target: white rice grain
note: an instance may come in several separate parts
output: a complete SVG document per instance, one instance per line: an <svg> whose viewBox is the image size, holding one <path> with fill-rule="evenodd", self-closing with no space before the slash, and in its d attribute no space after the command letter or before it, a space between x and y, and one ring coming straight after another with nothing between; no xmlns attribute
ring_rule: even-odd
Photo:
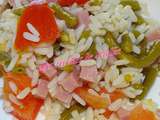
<svg viewBox="0 0 160 120"><path fill-rule="evenodd" d="M114 65L119 66L123 65L127 65L129 62L130 61L123 59L125 60L118 60L114 62Z"/></svg>
<svg viewBox="0 0 160 120"><path fill-rule="evenodd" d="M86 120L94 120L94 112L92 108L90 106L87 110L86 115Z"/></svg>
<svg viewBox="0 0 160 120"><path fill-rule="evenodd" d="M9 96L9 100L13 103L19 106L23 105L22 104L16 97L15 95L14 97L14 95L10 93Z"/></svg>
<svg viewBox="0 0 160 120"><path fill-rule="evenodd" d="M36 36L40 36L40 34L36 29L31 23L27 23L27 27L30 32L34 35Z"/></svg>
<svg viewBox="0 0 160 120"><path fill-rule="evenodd" d="M14 109L11 105L11 103L10 102L5 100L3 104L3 108L5 112L9 113L13 111Z"/></svg>
<svg viewBox="0 0 160 120"><path fill-rule="evenodd" d="M123 102L122 99L119 99L117 100L112 103L111 102L111 106L110 104L108 108L110 111L116 111L121 107L123 103L121 102Z"/></svg>
<svg viewBox="0 0 160 120"><path fill-rule="evenodd" d="M138 46L134 45L133 46L133 52L137 54L140 54L141 50Z"/></svg>
<svg viewBox="0 0 160 120"><path fill-rule="evenodd" d="M40 38L39 37L28 32L24 32L23 35L24 38L29 41L34 42L39 42L40 40Z"/></svg>
<svg viewBox="0 0 160 120"><path fill-rule="evenodd" d="M96 65L96 61L94 59L91 59L87 60L81 60L80 62L80 66L91 66Z"/></svg>
<svg viewBox="0 0 160 120"><path fill-rule="evenodd" d="M88 89L88 92L93 95L99 95L96 91L92 89Z"/></svg>
<svg viewBox="0 0 160 120"><path fill-rule="evenodd" d="M81 97L74 93L72 95L75 100L83 106L87 105L86 104L86 103Z"/></svg>
<svg viewBox="0 0 160 120"><path fill-rule="evenodd" d="M11 88L12 92L15 92L13 93L17 94L17 90L18 90L17 86L14 82L10 81L9 82L9 87Z"/></svg>
<svg viewBox="0 0 160 120"><path fill-rule="evenodd" d="M31 89L32 88L28 87L24 89L17 95L18 100L19 99L22 100L23 99L30 93Z"/></svg>
<svg viewBox="0 0 160 120"><path fill-rule="evenodd" d="M11 71L14 67L16 64L19 57L18 53L17 55L16 53L15 56L13 56L11 61L7 68L6 69L7 72Z"/></svg>

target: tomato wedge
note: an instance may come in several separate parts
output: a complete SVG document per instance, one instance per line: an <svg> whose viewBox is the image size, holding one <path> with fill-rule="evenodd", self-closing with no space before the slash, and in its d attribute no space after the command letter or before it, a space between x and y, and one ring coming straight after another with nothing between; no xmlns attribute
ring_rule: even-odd
<svg viewBox="0 0 160 120"><path fill-rule="evenodd" d="M98 95L93 95L88 92L88 88L82 87L80 87L76 89L75 92L77 95L78 95L90 106L97 109L100 109L103 108L101 109L105 108L103 109L107 108L109 102L108 99L102 97Z"/></svg>
<svg viewBox="0 0 160 120"><path fill-rule="evenodd" d="M133 111L132 110L130 117L129 115L129 120L156 120L156 118L153 112L150 111L146 109L144 109L142 105L137 106Z"/></svg>
<svg viewBox="0 0 160 120"><path fill-rule="evenodd" d="M40 44L41 43L54 43L59 36L60 35L55 19L54 15L54 11L49 8L47 4L43 4L39 5L36 5L28 6L24 11L21 17L20 18L17 29L17 31L15 43L15 48L19 50L25 50L30 46L36 46ZM28 32L30 36L28 36L24 33ZM37 40L33 40L33 38L35 39ZM28 27L29 26L31 27Z"/></svg>
<svg viewBox="0 0 160 120"><path fill-rule="evenodd" d="M42 106L44 101L42 100L37 98L30 93L30 94L25 97L24 99L20 100L20 102L21 102L23 106L20 106L11 102L14 109L14 110L11 114L13 115L20 120L35 120L36 117L39 111L41 106ZM20 73L13 73L9 72L4 75L4 89L3 87L4 93L4 98L5 100L9 100L9 94L14 94L14 93L11 89L9 85L9 82L11 82L15 83L18 89L18 93L19 92L22 90L27 87L31 87L31 77L30 79L27 75Z"/></svg>
<svg viewBox="0 0 160 120"><path fill-rule="evenodd" d="M78 5L82 5L86 3L88 0L58 0L58 3L62 6L70 6L74 3L77 3Z"/></svg>

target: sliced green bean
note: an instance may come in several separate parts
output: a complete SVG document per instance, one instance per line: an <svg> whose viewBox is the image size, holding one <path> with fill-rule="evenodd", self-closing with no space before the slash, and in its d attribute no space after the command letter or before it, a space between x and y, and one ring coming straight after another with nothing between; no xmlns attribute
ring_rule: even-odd
<svg viewBox="0 0 160 120"><path fill-rule="evenodd" d="M23 13L25 9L26 8L23 7L19 8L13 9L13 13L18 16L21 16Z"/></svg>
<svg viewBox="0 0 160 120"><path fill-rule="evenodd" d="M131 6L131 7L134 11L138 11L142 9L141 8L139 2L136 0L121 0L120 4L124 5L122 6L127 6L127 5Z"/></svg>
<svg viewBox="0 0 160 120"><path fill-rule="evenodd" d="M21 66L16 66L13 70L13 72L18 73L25 73L25 67Z"/></svg>
<svg viewBox="0 0 160 120"><path fill-rule="evenodd" d="M147 40L145 38L142 42L141 41L139 45L141 50L140 56L145 56L147 53Z"/></svg>
<svg viewBox="0 0 160 120"><path fill-rule="evenodd" d="M55 16L60 19L64 20L66 22L67 26L72 28L76 26L78 23L77 17L76 17L73 15L64 10L62 7L57 4L52 4L51 7L55 12Z"/></svg>
<svg viewBox="0 0 160 120"><path fill-rule="evenodd" d="M87 30L83 31L83 33L81 35L80 39L84 39L82 38L86 39L90 36L91 32L91 30Z"/></svg>
<svg viewBox="0 0 160 120"><path fill-rule="evenodd" d="M140 25L146 23L146 22L142 16L137 15L137 21L133 24Z"/></svg>
<svg viewBox="0 0 160 120"><path fill-rule="evenodd" d="M101 0L91 0L90 5L93 6L100 6L101 5L103 1Z"/></svg>
<svg viewBox="0 0 160 120"><path fill-rule="evenodd" d="M152 47L150 51L148 52L146 56L142 57L143 56L137 57L130 54L125 53L122 49L121 54L118 55L118 58L121 59L125 59L129 61L129 65L134 67L141 68L147 67L149 66L153 63L154 63L155 60L160 57L160 42L156 43L152 46ZM118 44L113 36L111 32L107 32L106 37L105 35L105 39L110 48L115 47L116 47L120 48Z"/></svg>
<svg viewBox="0 0 160 120"><path fill-rule="evenodd" d="M74 66L72 65L67 65L65 66L61 69L67 72L72 72L74 70Z"/></svg>
<svg viewBox="0 0 160 120"><path fill-rule="evenodd" d="M62 32L60 37L61 41L65 43L69 43L70 41L69 34L66 32Z"/></svg>
<svg viewBox="0 0 160 120"><path fill-rule="evenodd" d="M124 34L126 35L123 35L122 40L121 47L123 51L127 53L131 53L133 49L132 41L131 40L128 34Z"/></svg>
<svg viewBox="0 0 160 120"><path fill-rule="evenodd" d="M7 64L11 59L10 55L6 52L4 51L0 51L0 63L5 64Z"/></svg>
<svg viewBox="0 0 160 120"><path fill-rule="evenodd" d="M139 96L136 97L139 99L143 99L147 94L151 88L155 81L158 74L158 70L157 72L156 68L151 67L146 69L145 69L144 73L146 76L146 77L144 81L143 86L144 87L143 90L142 94Z"/></svg>
<svg viewBox="0 0 160 120"><path fill-rule="evenodd" d="M74 104L74 105L69 108L70 109L65 109L61 115L61 116L60 120L68 120L72 117L71 113L75 110L79 111L77 112L82 112L86 109L84 107L79 104Z"/></svg>
<svg viewBox="0 0 160 120"><path fill-rule="evenodd" d="M133 28L132 32L137 39L141 34L140 32L134 29Z"/></svg>

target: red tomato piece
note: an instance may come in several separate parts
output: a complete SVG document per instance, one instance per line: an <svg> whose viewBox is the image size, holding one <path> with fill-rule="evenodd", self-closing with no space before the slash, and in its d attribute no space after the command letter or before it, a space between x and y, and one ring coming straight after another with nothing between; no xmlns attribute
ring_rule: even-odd
<svg viewBox="0 0 160 120"><path fill-rule="evenodd" d="M78 5L82 5L86 3L88 0L75 0L75 1Z"/></svg>
<svg viewBox="0 0 160 120"><path fill-rule="evenodd" d="M98 109L105 108L103 109L107 108L109 102L108 99L104 98L99 95L93 95L88 92L88 88L82 87L80 87L76 89L75 92L75 93L81 97L88 105L94 108Z"/></svg>
<svg viewBox="0 0 160 120"><path fill-rule="evenodd" d="M74 3L77 3L79 5L83 5L89 0L58 0L58 3L62 6L70 6Z"/></svg>
<svg viewBox="0 0 160 120"><path fill-rule="evenodd" d="M74 0L58 0L58 3L62 6L70 6L76 1Z"/></svg>
<svg viewBox="0 0 160 120"><path fill-rule="evenodd" d="M23 100L20 100L21 104L22 102L23 107L15 104L13 102L12 105L14 109L14 110L11 114L13 115L20 120L35 120L36 117L39 111L41 106L42 106L44 101L38 98L37 98L30 93L30 94L26 96ZM19 92L25 88L27 87L31 87L31 78L24 74L17 73L13 73L9 72L11 73L6 73L4 76L4 89L3 87L4 93L4 98L5 100L9 100L9 93L14 94L11 89L9 85L9 83L10 81L16 84L17 88L18 88L18 92Z"/></svg>
<svg viewBox="0 0 160 120"><path fill-rule="evenodd" d="M29 46L36 46L40 44L41 43L54 43L59 36L60 35L59 32L55 19L54 15L54 11L53 10L49 8L47 4L44 4L40 5L34 5L27 7L24 11L23 15L21 16L18 24L16 37L15 44L16 49L22 50L26 50ZM27 24L29 23L37 30L39 34L39 38L41 38L36 42L30 41L25 38L24 37L24 32L27 32L32 34L32 32L28 29Z"/></svg>

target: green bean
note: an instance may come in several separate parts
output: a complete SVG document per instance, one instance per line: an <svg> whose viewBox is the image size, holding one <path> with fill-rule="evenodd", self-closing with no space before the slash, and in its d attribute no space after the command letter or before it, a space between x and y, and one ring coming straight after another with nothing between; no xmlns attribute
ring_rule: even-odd
<svg viewBox="0 0 160 120"><path fill-rule="evenodd" d="M103 1L101 0L91 0L90 5L93 6L100 6L101 5Z"/></svg>
<svg viewBox="0 0 160 120"><path fill-rule="evenodd" d="M131 40L128 34L124 34L126 35L123 35L122 40L121 47L123 51L127 53L131 53L133 49L132 41Z"/></svg>
<svg viewBox="0 0 160 120"><path fill-rule="evenodd" d="M69 43L70 41L69 34L66 32L62 32L60 37L61 41L65 43Z"/></svg>
<svg viewBox="0 0 160 120"><path fill-rule="evenodd" d="M137 21L133 24L140 25L144 23L146 23L146 22L142 16L137 15Z"/></svg>
<svg viewBox="0 0 160 120"><path fill-rule="evenodd" d="M144 86L142 94L136 97L139 99L143 99L147 94L151 87L154 83L156 79L158 72L155 68L151 67L146 69L145 69L144 73L146 76L145 81L144 79L143 88Z"/></svg>
<svg viewBox="0 0 160 120"><path fill-rule="evenodd" d="M60 19L64 20L66 22L67 26L72 28L76 26L78 23L77 17L74 16L66 11L60 6L57 4L52 4L51 7L55 12L55 16Z"/></svg>
<svg viewBox="0 0 160 120"><path fill-rule="evenodd" d="M143 56L137 57L130 54L125 53L122 49L121 54L118 55L118 58L121 59L125 59L129 61L129 65L134 67L141 68L147 67L151 65L156 59L160 57L160 42L156 43L152 46L152 47L150 51L148 52L146 56L142 57ZM115 47L116 47L120 48L118 44L113 36L111 32L107 32L106 37L105 35L105 39L110 48Z"/></svg>
<svg viewBox="0 0 160 120"><path fill-rule="evenodd" d="M131 6L131 7L134 11L138 11L142 9L141 8L138 2L139 1L133 0L121 0L120 4L124 5L122 6L127 6L127 5Z"/></svg>
<svg viewBox="0 0 160 120"><path fill-rule="evenodd" d="M21 16L23 13L25 9L26 8L23 7L19 8L13 9L13 13L18 16Z"/></svg>
<svg viewBox="0 0 160 120"><path fill-rule="evenodd" d="M72 65L67 65L65 66L61 69L67 72L72 72L74 70L74 66Z"/></svg>
<svg viewBox="0 0 160 120"><path fill-rule="evenodd" d="M81 35L80 39L84 39L82 38L86 39L90 36L91 32L91 30L87 30L83 31L83 33Z"/></svg>
<svg viewBox="0 0 160 120"><path fill-rule="evenodd" d="M137 39L141 34L140 32L134 29L133 28L132 32Z"/></svg>
<svg viewBox="0 0 160 120"><path fill-rule="evenodd" d="M0 63L5 64L7 64L11 59L10 55L6 52L4 51L0 51Z"/></svg>
<svg viewBox="0 0 160 120"><path fill-rule="evenodd" d="M16 66L13 70L13 72L18 73L24 73L25 71L25 67L21 66Z"/></svg>
<svg viewBox="0 0 160 120"><path fill-rule="evenodd" d="M87 52L93 55L96 55L97 51L96 50L96 44L94 43L93 42L90 48Z"/></svg>
<svg viewBox="0 0 160 120"><path fill-rule="evenodd" d="M146 38L141 42L139 44L141 51L140 56L145 56L147 53L147 49L146 45L147 47L147 42Z"/></svg>
<svg viewBox="0 0 160 120"><path fill-rule="evenodd" d="M61 116L60 120L69 120L70 119L72 115L70 114L75 110L79 111L77 112L82 112L86 109L84 107L79 104L74 104L74 105L69 108L70 109L65 109L61 115Z"/></svg>

